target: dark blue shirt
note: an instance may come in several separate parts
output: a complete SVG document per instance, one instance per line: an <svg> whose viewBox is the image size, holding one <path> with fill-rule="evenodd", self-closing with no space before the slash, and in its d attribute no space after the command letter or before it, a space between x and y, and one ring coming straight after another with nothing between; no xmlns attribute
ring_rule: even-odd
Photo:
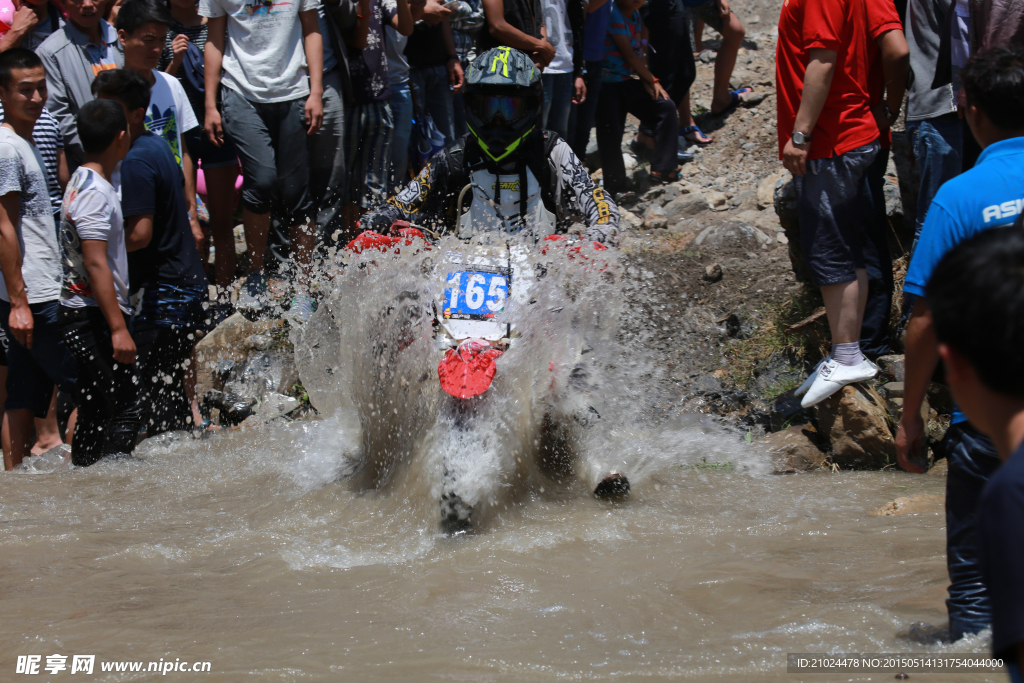
<svg viewBox="0 0 1024 683"><path fill-rule="evenodd" d="M184 177L170 147L164 139L146 130L134 143L120 167L122 210L125 221L134 216L153 214L153 230L151 239L147 247L128 254L131 291L160 283L182 286L202 286L208 283L191 230L184 193Z"/></svg>
<svg viewBox="0 0 1024 683"><path fill-rule="evenodd" d="M584 27L584 59L591 62L602 61L605 55L605 39L609 24L612 5L616 0L609 0L593 12L587 14Z"/></svg>
<svg viewBox="0 0 1024 683"><path fill-rule="evenodd" d="M993 653L1009 660L1017 661L1016 645L1024 641L1024 443L1012 456L999 467L985 486L979 503L977 521L981 544L981 558L985 582L992 603Z"/></svg>

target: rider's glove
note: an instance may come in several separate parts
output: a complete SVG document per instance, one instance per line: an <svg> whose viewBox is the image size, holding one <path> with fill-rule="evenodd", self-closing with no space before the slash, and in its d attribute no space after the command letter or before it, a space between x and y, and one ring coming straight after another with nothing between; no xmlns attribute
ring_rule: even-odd
<svg viewBox="0 0 1024 683"><path fill-rule="evenodd" d="M584 231L582 236L585 241L598 242L604 244L617 245L617 237L614 230L610 229L605 230L598 226L591 226Z"/></svg>

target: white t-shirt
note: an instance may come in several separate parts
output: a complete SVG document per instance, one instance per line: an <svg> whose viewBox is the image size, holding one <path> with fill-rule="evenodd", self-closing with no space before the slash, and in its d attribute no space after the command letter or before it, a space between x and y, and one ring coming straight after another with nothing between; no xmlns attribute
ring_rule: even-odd
<svg viewBox="0 0 1024 683"><path fill-rule="evenodd" d="M309 94L308 77L299 12L319 9L320 0L276 1L266 0L264 4L249 0L200 0L199 15L211 18L227 16L227 38L222 69L222 83L253 102L262 103L282 102L302 98Z"/></svg>
<svg viewBox="0 0 1024 683"><path fill-rule="evenodd" d="M29 304L54 301L60 298L62 272L56 228L43 161L36 146L31 142L23 139L7 126L0 126L0 196L15 192L19 194L19 223L16 228L22 261L22 274ZM0 271L0 299L11 301Z"/></svg>
<svg viewBox="0 0 1024 683"><path fill-rule="evenodd" d="M566 10L566 0L543 0L543 12L548 41L555 49L555 56L549 65L544 69L544 73L573 73L573 37Z"/></svg>
<svg viewBox="0 0 1024 683"><path fill-rule="evenodd" d="M150 105L145 118L145 125L148 130L165 139L170 146L180 167L183 147L182 134L198 126L199 124L184 89L178 79L161 71L153 70L156 80L151 90Z"/></svg>
<svg viewBox="0 0 1024 683"><path fill-rule="evenodd" d="M64 273L61 305L74 308L97 305L89 283L80 240L98 240L107 242L107 263L111 271L119 306L123 312L130 313L128 265L121 207L115 188L97 172L82 165L75 171L66 188L61 214L61 251Z"/></svg>

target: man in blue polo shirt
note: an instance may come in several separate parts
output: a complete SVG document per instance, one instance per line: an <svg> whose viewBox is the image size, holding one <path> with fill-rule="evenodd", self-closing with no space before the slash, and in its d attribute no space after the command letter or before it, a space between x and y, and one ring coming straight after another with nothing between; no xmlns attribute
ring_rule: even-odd
<svg viewBox="0 0 1024 683"><path fill-rule="evenodd" d="M945 183L937 193L928 212L907 276L904 291L918 296L907 328L904 408L896 439L899 465L912 472L924 472L920 457L924 436L921 406L939 359L938 346L925 289L938 263L953 247L985 229L1012 226L1024 207L1024 49L999 48L976 54L960 74L967 100L965 117L983 152L973 169ZM975 428L958 408L940 447L947 456L949 467L946 495L947 540L947 564L951 582L947 603L951 637L955 640L990 626L991 605L982 577L974 520L977 501L985 484L1000 462L993 443Z"/></svg>

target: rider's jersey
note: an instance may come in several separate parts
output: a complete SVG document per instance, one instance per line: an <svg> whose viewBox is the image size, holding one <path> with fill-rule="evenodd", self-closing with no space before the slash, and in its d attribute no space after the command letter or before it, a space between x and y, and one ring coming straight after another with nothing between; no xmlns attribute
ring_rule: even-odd
<svg viewBox="0 0 1024 683"><path fill-rule="evenodd" d="M619 214L617 207L601 188L595 186L585 167L565 141L549 130L533 138L520 156L523 161L493 169L483 162L471 135L431 157L421 172L384 205L363 218L363 228L385 232L395 220L405 220L443 232L457 232L498 230L513 233L528 229L539 238L556 231L562 231L572 223L581 223L586 226L585 238L603 242L615 240L618 232ZM461 195L462 217L455 217Z"/></svg>

